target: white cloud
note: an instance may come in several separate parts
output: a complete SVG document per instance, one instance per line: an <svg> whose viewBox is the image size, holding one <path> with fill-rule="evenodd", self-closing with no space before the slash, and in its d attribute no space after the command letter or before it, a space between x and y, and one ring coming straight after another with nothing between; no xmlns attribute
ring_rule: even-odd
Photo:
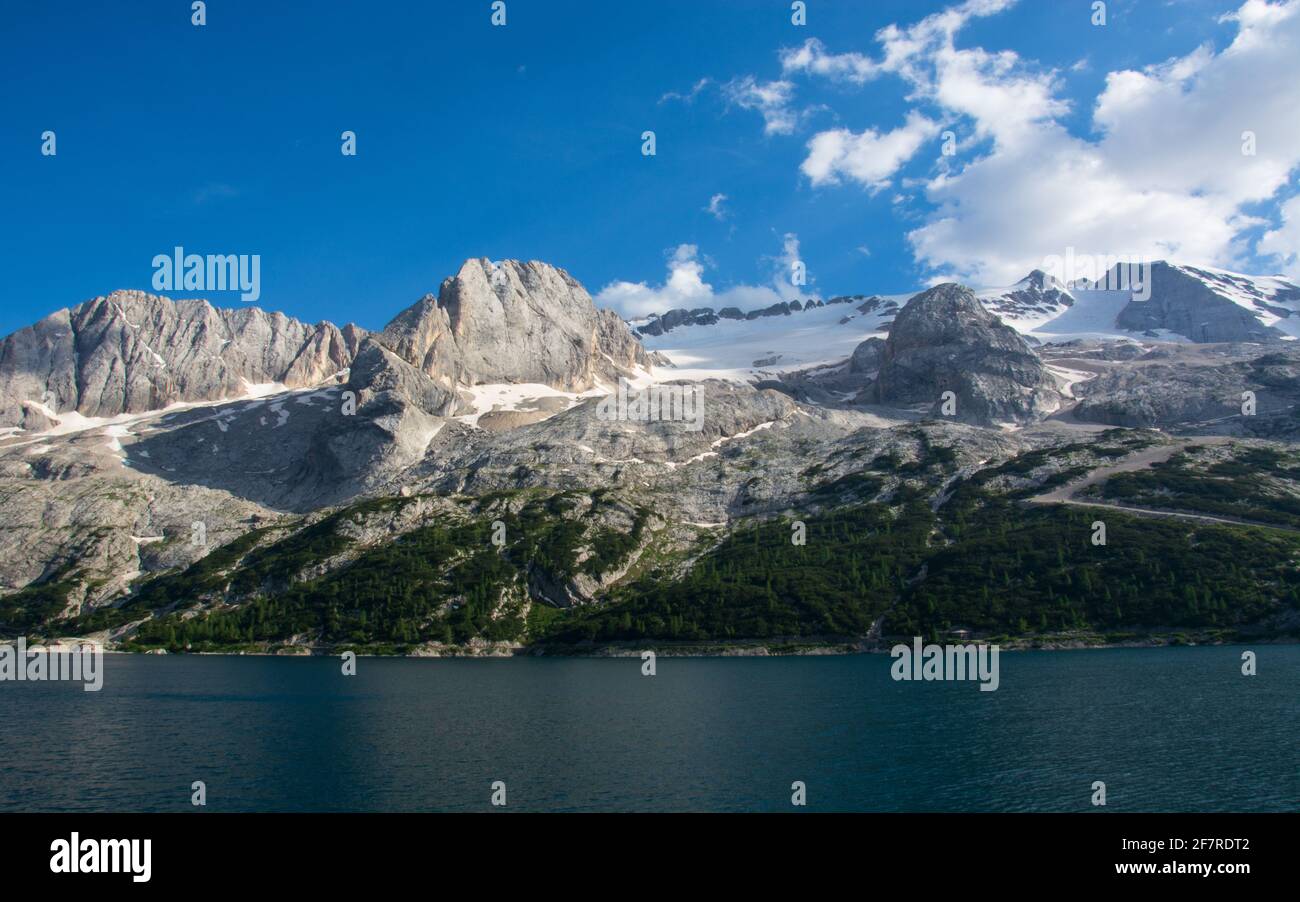
<svg viewBox="0 0 1300 902"><path fill-rule="evenodd" d="M929 269L986 284L1010 283L1047 257L1073 247L1078 253L1162 257L1234 267L1251 251L1248 232L1262 224L1251 206L1277 197L1300 161L1300 0L1248 0L1221 21L1235 25L1237 34L1225 49L1204 45L1185 55L1136 71L1110 72L1092 110L1092 136L1073 136L1061 122L1070 109L1055 74L1011 52L955 47L954 36L970 19L999 12L1013 4L1007 0L972 0L904 28L892 25L878 32L879 58L852 53L835 56L815 41L782 55L784 70L860 83L884 71L903 78L911 101L967 123L975 139L943 162L923 187L935 209L927 223L908 234L915 257ZM841 129L816 135L801 169L816 184L842 176L879 188L906 162L904 134L893 157L879 146L882 138L873 128L856 135ZM1278 216L1282 224L1264 235L1254 250L1288 262L1300 246L1300 207L1290 200ZM1243 155L1244 132L1253 132L1256 154Z"/></svg>
<svg viewBox="0 0 1300 902"><path fill-rule="evenodd" d="M763 262L771 269L771 282L766 285L737 285L718 291L704 279L705 263L696 244L681 244L668 255L666 280L657 287L644 282L615 281L604 287L594 299L598 306L613 309L626 319L639 319L651 313L663 313L671 309L709 307L716 309L733 306L745 311L799 298L818 297L809 287L793 285L794 264L800 260L799 242L796 234L788 233L782 237L782 251L778 256L764 258Z"/></svg>
<svg viewBox="0 0 1300 902"><path fill-rule="evenodd" d="M753 76L743 76L727 83L724 87L724 93L730 103L741 108L760 112L764 120L764 130L766 134L791 134L797 125L799 116L790 106L793 96L794 84L785 80L760 82Z"/></svg>
<svg viewBox="0 0 1300 902"><path fill-rule="evenodd" d="M1232 18L1240 30L1230 46L1217 53L1208 46L1141 71L1110 72L1092 118L1100 137L1091 141L1069 135L1055 120L1054 99L1039 86L1024 93L1025 103L1048 118L1011 124L996 119L999 103L969 104L962 110L996 140L992 152L958 172L932 179L926 193L940 207L934 221L909 235L918 259L933 267L954 267L974 281L1007 282L1021 276L1028 265L1073 246L1080 253L1162 257L1235 267L1249 251L1245 231L1260 224L1246 207L1275 196L1300 160L1300 31L1300 2L1265 4L1250 0ZM1287 232L1284 225L1262 250L1279 253ZM1255 133L1256 155L1242 154L1244 131Z"/></svg>
<svg viewBox="0 0 1300 902"><path fill-rule="evenodd" d="M1264 256L1276 260L1281 271L1293 278L1300 278L1300 195L1289 198L1280 208L1281 226L1264 233L1258 244L1258 251Z"/></svg>
<svg viewBox="0 0 1300 902"><path fill-rule="evenodd" d="M963 3L928 16L916 24L905 29L890 25L880 30L876 36L884 51L881 66L882 70L898 74L909 80L916 81L919 77L918 61L922 61L940 47L952 47L954 36L972 19L996 15L1015 5L1016 0L968 0Z"/></svg>
<svg viewBox="0 0 1300 902"><path fill-rule="evenodd" d="M697 96L706 88L711 84L711 78L705 77L700 79L686 92L667 92L660 97L658 103L661 104L671 101L680 101L689 104L693 103Z"/></svg>
<svg viewBox="0 0 1300 902"><path fill-rule="evenodd" d="M889 186L892 177L900 167L913 157L924 141L938 133L939 125L913 110L907 117L905 124L890 132L880 133L873 128L856 134L847 129L834 129L818 133L808 143L809 154L801 165L801 170L814 185L838 182L843 175L875 191Z"/></svg>
<svg viewBox="0 0 1300 902"><path fill-rule="evenodd" d="M935 178L926 190L930 199L939 205L939 212L928 224L908 233L916 258L932 268L956 271L964 280L985 284L1010 284L1051 254L1064 254L1072 246L1080 254L1109 254L1212 261L1231 243L1236 231L1229 208L1210 198L1143 188L1109 165L1101 153L1054 126L1031 142L990 154L956 176Z"/></svg>
<svg viewBox="0 0 1300 902"><path fill-rule="evenodd" d="M698 259L698 247L691 244L682 244L673 251L668 260L668 276L660 287L652 287L644 282L616 281L604 287L594 299L598 306L613 309L628 319L640 318L650 313L661 313L674 308L691 308L708 305L713 296L713 287L703 281L704 264Z"/></svg>
<svg viewBox="0 0 1300 902"><path fill-rule="evenodd" d="M725 203L728 199L726 195L718 192L711 197L709 203L704 209L720 222L724 220L728 217L728 212L725 208Z"/></svg>
<svg viewBox="0 0 1300 902"><path fill-rule="evenodd" d="M921 94L948 111L973 120L977 138L988 138L1001 145L1027 140L1039 126L1069 112L1069 103L1054 97L1055 79L1053 74L1027 71L1014 52L989 53L979 48L958 50L948 43L934 52L934 71L920 76L915 84Z"/></svg>
<svg viewBox="0 0 1300 902"><path fill-rule="evenodd" d="M802 297L818 297L817 293L809 288L808 282L813 281L806 271L806 264L801 257L799 239L795 233L785 233L782 239L782 254L768 260L773 264L773 274L772 285L777 297L767 303L774 303L778 300L790 300ZM804 284L795 284L797 275Z"/></svg>
<svg viewBox="0 0 1300 902"><path fill-rule="evenodd" d="M828 77L860 84L877 76L883 70L877 63L858 53L831 54L827 52L823 43L815 38L809 38L799 48L784 48L779 55L784 73L800 72Z"/></svg>
<svg viewBox="0 0 1300 902"><path fill-rule="evenodd" d="M913 100L926 100L950 112L974 118L978 137L1011 140L1035 123L1066 111L1068 106L1052 98L1052 75L1021 72L1017 55L1010 52L992 54L979 50L955 50L954 36L971 18L992 15L1012 5L1015 0L974 0L930 16L904 30L893 24L876 33L884 51L879 62L857 53L830 54L816 38L806 41L802 47L780 53L784 72L800 72L861 84L883 72L897 74L911 84ZM800 168L814 185L837 181L842 174L874 191L888 186L893 175L910 160L924 142L938 133L939 123L913 109L902 127L882 134L872 127L856 134L843 128L819 132L809 143L809 153Z"/></svg>

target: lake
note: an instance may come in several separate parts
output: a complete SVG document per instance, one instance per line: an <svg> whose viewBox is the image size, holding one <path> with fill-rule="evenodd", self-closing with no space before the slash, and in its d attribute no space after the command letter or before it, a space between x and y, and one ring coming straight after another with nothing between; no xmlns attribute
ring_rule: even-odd
<svg viewBox="0 0 1300 902"><path fill-rule="evenodd" d="M1241 676L1241 647L1211 647L1002 653L1000 689L981 693L977 683L895 682L886 655L758 658L659 658L655 677L642 676L640 658L358 659L356 676L342 676L338 658L107 655L102 692L67 683L0 683L0 811L189 811L192 781L206 782L207 811L486 811L493 781L505 781L509 811L790 811L791 782L805 782L809 811L1090 811L1093 781L1105 781L1108 811L1300 811L1300 645L1259 645L1257 677Z"/></svg>

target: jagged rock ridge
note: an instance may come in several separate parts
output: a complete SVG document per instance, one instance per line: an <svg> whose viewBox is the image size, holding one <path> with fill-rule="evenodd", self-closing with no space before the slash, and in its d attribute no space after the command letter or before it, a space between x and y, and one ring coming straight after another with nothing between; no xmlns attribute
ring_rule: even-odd
<svg viewBox="0 0 1300 902"><path fill-rule="evenodd" d="M157 410L176 402L212 401L243 396L250 384L281 383L291 388L315 385L347 369L366 333L352 324L341 328L325 321L313 326L279 313L267 313L259 308L219 309L202 300L175 301L137 291L118 291L57 312L0 341L0 425L32 429L49 428L60 412L73 411L91 418Z"/></svg>

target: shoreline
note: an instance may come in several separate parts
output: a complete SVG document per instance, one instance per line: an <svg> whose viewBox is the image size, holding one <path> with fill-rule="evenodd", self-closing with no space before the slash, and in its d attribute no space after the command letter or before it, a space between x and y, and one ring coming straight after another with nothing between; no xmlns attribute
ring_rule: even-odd
<svg viewBox="0 0 1300 902"><path fill-rule="evenodd" d="M644 652L653 652L656 657L726 658L731 657L807 657L876 654L888 655L895 644L909 644L914 637L897 637L885 642L861 639L715 643L711 642L685 643L623 643L584 647L488 643L464 646L430 646L402 652L360 648L297 645L274 648L167 651L163 649L141 650L103 647L104 654L151 656L208 656L304 658L339 657L349 651L366 658L449 659L578 658L640 658ZM950 637L934 642L940 645L990 645L1009 652L1038 651L1070 651L1100 649L1300 644L1300 636L1288 635L1253 638L1238 635L1168 633L1121 639L1092 635L1043 637L1036 639L997 637Z"/></svg>

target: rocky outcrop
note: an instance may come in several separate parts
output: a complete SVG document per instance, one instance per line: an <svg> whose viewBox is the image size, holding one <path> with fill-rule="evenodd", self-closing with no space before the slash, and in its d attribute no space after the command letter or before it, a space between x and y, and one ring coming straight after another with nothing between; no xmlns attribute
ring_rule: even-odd
<svg viewBox="0 0 1300 902"><path fill-rule="evenodd" d="M1072 414L1079 420L1123 427L1195 428L1231 434L1271 434L1276 428L1260 425L1273 421L1297 422L1293 412L1300 408L1300 350L1291 343L1276 346L1279 350L1260 354L1261 345L1221 345L1211 350L1185 343L1160 347L1131 362L1120 362L1075 387L1080 399ZM1244 414L1245 391L1254 395L1254 413Z"/></svg>
<svg viewBox="0 0 1300 902"><path fill-rule="evenodd" d="M585 391L600 382L610 383L650 364L650 357L613 312L597 310L585 289L564 270L543 263L508 260L495 265L487 259L471 259L463 265L457 275L444 281L436 299L430 294L397 316L377 339L449 391L457 385L496 383L537 383L568 391Z"/></svg>
<svg viewBox="0 0 1300 902"><path fill-rule="evenodd" d="M676 308L658 316L652 316L648 322L638 328L639 335L657 336L683 325L711 325L717 323L720 318L743 318L743 314L734 308L728 308L717 314L709 306L692 310ZM733 317L728 311L735 311L737 315Z"/></svg>
<svg viewBox="0 0 1300 902"><path fill-rule="evenodd" d="M972 422L1026 422L1057 410L1061 399L1040 358L1018 333L985 309L969 289L952 283L937 286L911 298L896 317L885 342L879 372L870 394L874 402L894 406L925 405L938 415L944 391L956 393L956 419Z"/></svg>
<svg viewBox="0 0 1300 902"><path fill-rule="evenodd" d="M886 340L873 337L865 340L856 347L849 361L849 372L854 374L871 373L878 371L885 354Z"/></svg>
<svg viewBox="0 0 1300 902"><path fill-rule="evenodd" d="M874 295L861 301L855 308L858 313L865 314L877 313L882 316L892 316L897 314L898 308L897 303L877 295ZM829 303L835 303L840 299L834 299Z"/></svg>
<svg viewBox="0 0 1300 902"><path fill-rule="evenodd" d="M176 402L213 401L245 395L250 384L281 383L291 388L315 385L347 369L365 333L351 324L341 329L327 322L313 326L278 313L268 313L259 308L219 309L202 300L174 301L137 291L119 291L58 312L0 341L0 425L32 429L49 428L61 412L72 411L93 418L157 410Z"/></svg>

